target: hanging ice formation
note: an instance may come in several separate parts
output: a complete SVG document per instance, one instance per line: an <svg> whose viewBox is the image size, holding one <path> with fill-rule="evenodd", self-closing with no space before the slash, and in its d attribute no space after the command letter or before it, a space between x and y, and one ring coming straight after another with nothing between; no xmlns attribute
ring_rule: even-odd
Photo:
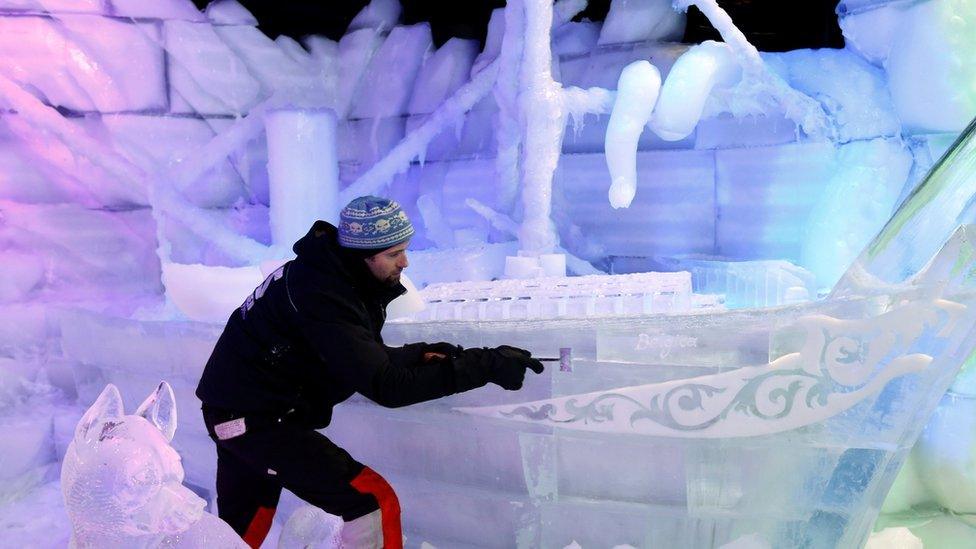
<svg viewBox="0 0 976 549"><path fill-rule="evenodd" d="M609 199L614 208L629 207L636 193L636 153L638 140L645 124L657 135L667 141L681 140L691 134L701 118L709 99L718 95L734 96L732 114L741 115L761 111L764 104L776 104L811 138L820 138L832 136L826 114L817 102L792 88L765 66L757 51L734 25L728 15L712 0L682 0L675 3L677 9L686 9L691 5L698 6L726 42L708 41L690 48L677 59L662 86L660 74L646 61L633 62L622 70L618 81L617 92L605 138L606 159L611 176Z"/></svg>

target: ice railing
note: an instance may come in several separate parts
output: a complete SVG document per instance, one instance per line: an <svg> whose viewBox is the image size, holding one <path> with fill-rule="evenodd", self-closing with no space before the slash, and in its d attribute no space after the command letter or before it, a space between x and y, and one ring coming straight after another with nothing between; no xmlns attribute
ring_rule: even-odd
<svg viewBox="0 0 976 549"><path fill-rule="evenodd" d="M546 277L542 278L431 284L419 293L427 308L411 316L407 321L490 320L625 316L685 312L703 308L719 309L721 305L719 296L692 294L691 274L687 272L662 273L658 272L620 275L591 275L576 277Z"/></svg>
<svg viewBox="0 0 976 549"><path fill-rule="evenodd" d="M691 272L693 291L703 294L719 294L724 296L724 303L728 309L775 306L806 301L818 294L814 273L785 260L731 260L715 257L692 255L656 258L657 262L670 271L680 271L685 270Z"/></svg>

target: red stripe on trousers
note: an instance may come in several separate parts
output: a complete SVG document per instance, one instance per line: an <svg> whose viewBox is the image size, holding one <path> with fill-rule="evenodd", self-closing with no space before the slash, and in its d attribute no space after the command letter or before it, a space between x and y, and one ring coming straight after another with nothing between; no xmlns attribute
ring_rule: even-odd
<svg viewBox="0 0 976 549"><path fill-rule="evenodd" d="M360 492L373 495L377 500L380 507L384 549L402 549L403 545L402 538L399 501L391 485L377 473L368 467L364 467L363 471L351 481L351 485Z"/></svg>
<svg viewBox="0 0 976 549"><path fill-rule="evenodd" d="M251 521L243 537L244 542L253 549L258 549L265 539L270 530L276 509L267 507L259 507Z"/></svg>

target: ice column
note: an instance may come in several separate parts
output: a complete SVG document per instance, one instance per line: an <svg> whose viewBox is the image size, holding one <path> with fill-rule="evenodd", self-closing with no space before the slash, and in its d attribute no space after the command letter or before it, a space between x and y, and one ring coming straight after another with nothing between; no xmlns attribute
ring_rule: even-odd
<svg viewBox="0 0 976 549"><path fill-rule="evenodd" d="M498 59L499 71L497 80L493 89L494 98L498 108L495 119L495 131L498 143L495 167L500 186L500 193L498 204L505 210L513 206L517 196L519 178L518 169L519 148L521 141L518 114L518 73L520 65L520 55L524 45L523 35L524 23L522 10L516 6L510 9L506 8L504 14L505 30Z"/></svg>
<svg viewBox="0 0 976 549"><path fill-rule="evenodd" d="M270 198L270 224L273 247L288 247L305 233L316 219L322 219L335 223L341 206L338 202L338 157L336 140L337 120L335 112L330 109L309 110L289 109L276 109L268 112L264 118L267 131Z"/></svg>
<svg viewBox="0 0 976 549"><path fill-rule="evenodd" d="M521 2L509 2L507 9L520 9L524 3L525 36L522 63L519 70L519 86L518 107L523 130L523 143L521 155L523 222L519 232L520 247L527 252L535 254L552 253L557 243L555 227L550 218L551 208L552 180L561 150L561 140L565 122L561 86L552 79L551 71L550 31L554 7L550 0L525 0Z"/></svg>

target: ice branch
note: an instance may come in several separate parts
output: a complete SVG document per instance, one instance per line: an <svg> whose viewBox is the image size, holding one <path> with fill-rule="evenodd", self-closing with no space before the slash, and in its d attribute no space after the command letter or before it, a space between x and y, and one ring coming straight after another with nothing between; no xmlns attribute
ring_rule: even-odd
<svg viewBox="0 0 976 549"><path fill-rule="evenodd" d="M149 174L117 152L110 149L89 136L80 128L72 124L55 109L46 105L4 75L0 74L0 100L22 117L30 121L34 128L47 132L62 142L73 152L80 155L118 179L141 187L148 194L151 205L196 233L207 238L231 258L246 262L255 262L264 259L267 254L267 246L236 233L210 218L209 213L187 203L170 186L170 174ZM187 171L187 177L196 172ZM224 141L217 141L222 146Z"/></svg>
<svg viewBox="0 0 976 549"><path fill-rule="evenodd" d="M432 139L466 113L479 101L490 92L498 73L498 63L493 62L460 88L428 117L426 121L404 138L388 153L341 193L339 203L345 203L358 196L373 193L386 184L398 173L405 171L409 166L411 161L423 153Z"/></svg>
<svg viewBox="0 0 976 549"><path fill-rule="evenodd" d="M821 104L808 96L794 89L778 75L771 71L763 61L758 51L734 24L730 16L718 5L717 0L674 0L675 8L683 11L692 5L696 6L706 17L732 50L744 70L743 79L745 85L751 85L768 93L772 100L784 110L786 116L795 122L807 136L814 138L834 138L835 130Z"/></svg>

